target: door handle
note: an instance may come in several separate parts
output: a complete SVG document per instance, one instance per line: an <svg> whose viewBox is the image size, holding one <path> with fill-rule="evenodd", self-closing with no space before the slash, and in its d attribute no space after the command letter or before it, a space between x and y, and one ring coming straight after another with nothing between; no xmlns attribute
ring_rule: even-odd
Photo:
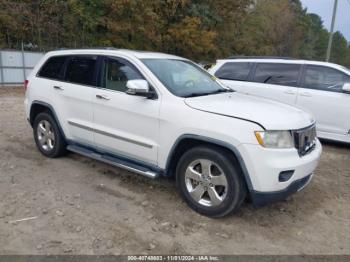
<svg viewBox="0 0 350 262"><path fill-rule="evenodd" d="M287 90L283 93L294 95L295 93L295 92L291 90Z"/></svg>
<svg viewBox="0 0 350 262"><path fill-rule="evenodd" d="M100 94L96 95L96 97L97 99L110 100L110 98L104 95L98 95Z"/></svg>
<svg viewBox="0 0 350 262"><path fill-rule="evenodd" d="M311 93L307 92L301 92L300 95L306 97L311 97L312 96Z"/></svg>
<svg viewBox="0 0 350 262"><path fill-rule="evenodd" d="M60 86L54 86L52 87L56 90L60 90L62 91L65 89Z"/></svg>

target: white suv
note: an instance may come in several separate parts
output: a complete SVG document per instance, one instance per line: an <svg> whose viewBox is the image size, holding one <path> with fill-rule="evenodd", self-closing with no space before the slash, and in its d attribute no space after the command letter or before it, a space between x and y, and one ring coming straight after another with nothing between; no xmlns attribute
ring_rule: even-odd
<svg viewBox="0 0 350 262"><path fill-rule="evenodd" d="M238 209L248 195L255 206L282 199L306 186L310 181L321 154L321 145L316 136L314 119L309 114L290 106L237 93L224 87L208 73L187 59L167 54L110 49L50 51L36 66L25 83L26 91L25 106L28 120L33 128L35 141L41 153L48 157L59 157L68 150L153 178L160 176L175 176L180 192L190 207L202 214L212 217L221 217Z"/></svg>
<svg viewBox="0 0 350 262"><path fill-rule="evenodd" d="M255 95L275 100L301 108L302 110L311 112L316 117L318 136L321 138L350 143L350 70L342 66L330 63L282 58L277 59L272 58L246 57L233 57L229 59L218 60L216 65L208 71L220 79L227 86L242 93Z"/></svg>

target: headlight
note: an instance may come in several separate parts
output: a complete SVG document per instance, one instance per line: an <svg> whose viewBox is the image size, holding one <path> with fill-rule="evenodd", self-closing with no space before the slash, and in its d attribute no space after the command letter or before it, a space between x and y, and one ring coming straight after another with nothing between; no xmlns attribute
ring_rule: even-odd
<svg viewBox="0 0 350 262"><path fill-rule="evenodd" d="M267 148L293 148L294 144L293 137L290 131L257 131L256 130L255 135L260 145Z"/></svg>

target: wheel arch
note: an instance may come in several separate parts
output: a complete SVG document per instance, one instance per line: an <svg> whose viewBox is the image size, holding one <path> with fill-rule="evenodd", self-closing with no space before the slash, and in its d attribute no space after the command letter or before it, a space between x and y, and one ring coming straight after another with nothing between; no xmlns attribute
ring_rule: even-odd
<svg viewBox="0 0 350 262"><path fill-rule="evenodd" d="M66 139L65 135L62 128L55 111L53 107L49 104L45 102L35 100L37 101L33 101L33 102L30 109L29 120L30 125L33 127L34 122L35 118L39 113L46 112L52 115L54 118L62 135L63 135L64 139Z"/></svg>
<svg viewBox="0 0 350 262"><path fill-rule="evenodd" d="M249 192L253 190L252 183L247 169L244 161L240 153L236 147L226 142L219 140L207 137L196 135L190 134L186 134L179 137L175 142L171 149L166 163L165 172L164 171L165 176L174 176L176 168L176 165L182 154L189 149L199 145L210 145L218 147L225 150L230 153L232 157L236 160L238 166L241 170Z"/></svg>

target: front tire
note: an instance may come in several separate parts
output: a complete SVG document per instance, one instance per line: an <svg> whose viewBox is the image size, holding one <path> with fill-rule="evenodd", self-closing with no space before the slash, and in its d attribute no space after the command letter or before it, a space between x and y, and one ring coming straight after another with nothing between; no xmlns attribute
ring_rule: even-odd
<svg viewBox="0 0 350 262"><path fill-rule="evenodd" d="M55 120L52 115L46 112L38 114L35 118L33 125L33 132L35 141L38 148L41 153L46 156L51 158L55 158L66 154L66 143L64 138L60 131L60 130Z"/></svg>
<svg viewBox="0 0 350 262"><path fill-rule="evenodd" d="M191 149L184 154L180 159L177 166L176 173L177 185L184 200L192 209L201 214L210 217L222 217L238 210L246 196L246 187L239 168L238 169L233 158L223 149L212 146L200 146Z"/></svg>

